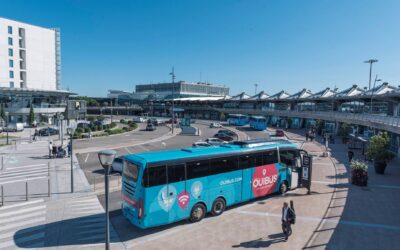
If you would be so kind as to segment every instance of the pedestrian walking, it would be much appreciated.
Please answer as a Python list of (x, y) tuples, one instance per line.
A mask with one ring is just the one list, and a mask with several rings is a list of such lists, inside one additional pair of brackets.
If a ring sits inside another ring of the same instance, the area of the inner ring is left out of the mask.
[(348, 156), (349, 162), (351, 162), (354, 156), (354, 152), (350, 150), (348, 152)]
[(49, 152), (49, 157), (51, 160), (52, 156), (53, 146), (51, 141), (50, 141), (48, 146)]
[(58, 147), (54, 144), (52, 148), (52, 153), (54, 158), (58, 157), (57, 156), (58, 151)]
[(33, 140), (36, 141), (38, 135), (38, 131), (36, 128), (33, 136)]
[(309, 137), (310, 131), (307, 131), (305, 136), (306, 138), (306, 143), (308, 141)]
[(68, 154), (69, 157), (71, 157), (72, 149), (71, 145), (71, 141), (70, 141), (67, 146)]
[(283, 203), (282, 214), (282, 229), (285, 236), (285, 240), (289, 239), (288, 238), (292, 233), (291, 224), (294, 224), (295, 220), (295, 213), (293, 209), (289, 207), (287, 202), (285, 202)]

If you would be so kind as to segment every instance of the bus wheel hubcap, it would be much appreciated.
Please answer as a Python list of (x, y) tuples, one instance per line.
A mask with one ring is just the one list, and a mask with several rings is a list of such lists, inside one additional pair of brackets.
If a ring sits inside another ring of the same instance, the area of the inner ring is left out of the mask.
[(220, 201), (216, 203), (215, 208), (215, 212), (218, 213), (222, 212), (223, 206), (222, 201), (221, 203)]
[(194, 217), (197, 219), (201, 218), (201, 217), (203, 213), (202, 209), (199, 207), (195, 209), (194, 213)]

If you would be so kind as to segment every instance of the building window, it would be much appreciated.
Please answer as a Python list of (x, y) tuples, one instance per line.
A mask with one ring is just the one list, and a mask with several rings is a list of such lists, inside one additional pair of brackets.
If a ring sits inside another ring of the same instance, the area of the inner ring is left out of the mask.
[(9, 62), (9, 67), (12, 68), (14, 67), (13, 60), (10, 59)]
[(14, 71), (9, 71), (9, 78), (14, 78)]
[(12, 34), (12, 26), (8, 26), (8, 34)]
[(13, 49), (9, 48), (8, 53), (11, 58), (13, 55)]
[(13, 44), (13, 39), (10, 37), (8, 37), (8, 45), (12, 46)]
[(12, 80), (10, 83), (10, 88), (14, 88), (14, 82)]

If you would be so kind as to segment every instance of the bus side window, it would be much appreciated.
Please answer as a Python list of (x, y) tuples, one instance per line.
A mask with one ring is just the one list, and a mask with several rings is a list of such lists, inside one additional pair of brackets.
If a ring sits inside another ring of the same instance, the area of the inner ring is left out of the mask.
[(292, 166), (295, 159), (296, 154), (296, 150), (288, 149), (283, 149), (279, 151), (280, 155), (280, 159), (281, 163), (282, 163), (288, 166)]
[(151, 167), (146, 168), (145, 175), (145, 187), (149, 187), (161, 185), (165, 185), (167, 183), (166, 166), (164, 165), (161, 166)]
[(218, 174), (228, 172), (237, 170), (237, 161), (236, 157), (226, 157), (222, 158), (218, 158), (212, 159), (210, 161), (210, 175)]
[(278, 162), (278, 157), (277, 150), (275, 149), (273, 150), (271, 150), (265, 151), (264, 156), (265, 157), (264, 162), (265, 165), (274, 164)]
[(185, 164), (179, 164), (175, 165), (172, 165), (168, 166), (168, 183), (171, 183), (183, 181), (185, 180)]
[(239, 156), (239, 168), (241, 169), (245, 169), (254, 167), (254, 158), (250, 155), (243, 155)]
[(256, 167), (264, 165), (263, 160), (263, 153), (253, 153), (255, 154), (251, 154), (251, 155), (253, 162), (253, 168), (254, 166)]
[(203, 177), (209, 175), (209, 161), (207, 160), (203, 160), (199, 161), (189, 162), (186, 164), (187, 170), (187, 179), (191, 179)]

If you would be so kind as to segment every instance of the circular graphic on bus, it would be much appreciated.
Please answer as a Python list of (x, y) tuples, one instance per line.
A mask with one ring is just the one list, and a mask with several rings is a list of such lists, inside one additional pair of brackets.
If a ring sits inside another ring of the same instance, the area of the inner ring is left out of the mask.
[(252, 190), (255, 197), (259, 197), (264, 196), (271, 193), (275, 190), (277, 183), (278, 178), (278, 174), (276, 166), (274, 164), (270, 164), (270, 165), (261, 166), (256, 168), (253, 175), (252, 182)]
[(180, 193), (178, 197), (178, 205), (183, 209), (185, 209), (187, 206), (190, 200), (190, 196), (188, 192), (184, 191)]
[[(175, 187), (171, 185), (166, 185), (168, 186), (165, 186), (159, 191), (158, 196), (158, 202), (160, 206), (164, 211), (168, 212), (171, 208), (173, 205), (175, 201), (177, 192)], [(172, 193), (172, 195), (168, 195), (171, 193)]]
[(193, 183), (191, 187), (191, 193), (193, 197), (197, 199), (201, 194), (203, 187), (202, 183), (199, 181), (197, 181)]

